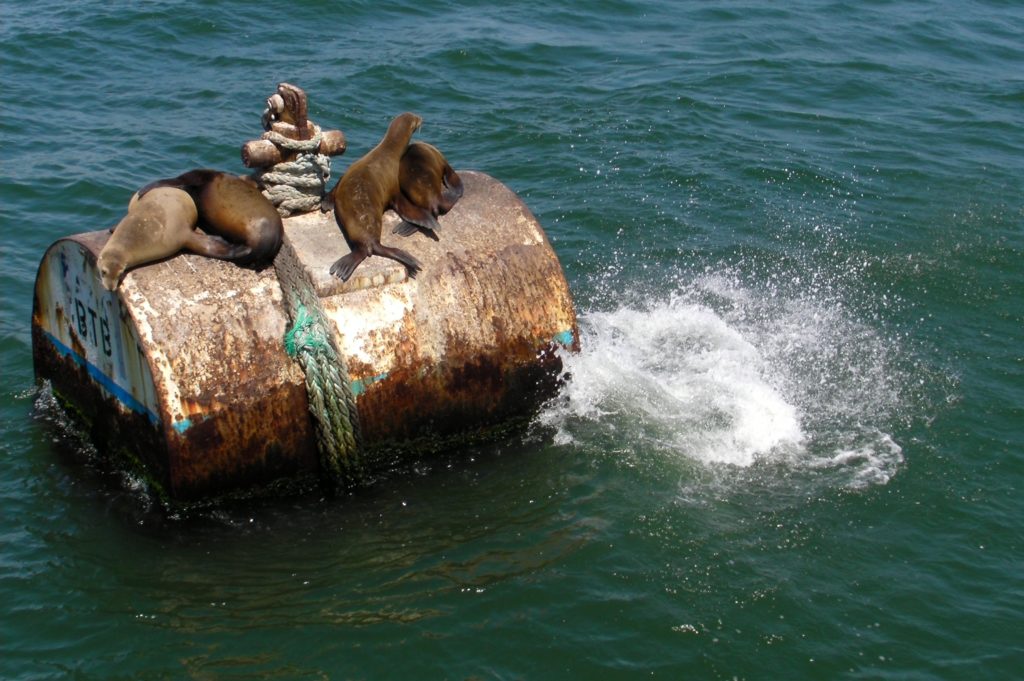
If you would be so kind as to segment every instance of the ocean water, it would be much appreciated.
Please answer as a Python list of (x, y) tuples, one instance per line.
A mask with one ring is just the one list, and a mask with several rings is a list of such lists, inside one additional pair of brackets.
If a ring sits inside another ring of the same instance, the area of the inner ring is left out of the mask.
[[(1024, 645), (1024, 4), (1004, 1), (726, 2), (296, 2), (284, 5), (225, 2), (2, 2), (0, 6), (0, 222), (0, 378), (0, 679), (686, 678), (709, 679), (1021, 679)], [(413, 110), (426, 120), (418, 136), (439, 146), (457, 168), (485, 170), (518, 192), (545, 227), (570, 280), (580, 317), (582, 352), (565, 358), (567, 385), (522, 436), (411, 463), (376, 484), (340, 499), (307, 498), (181, 515), (163, 513), (138, 481), (109, 469), (33, 380), (29, 319), (35, 270), (46, 247), (60, 236), (114, 225), (135, 187), (200, 165), (242, 172), (237, 149), (258, 134), (264, 99), (281, 80), (304, 87), (316, 123), (345, 131), (350, 147), (336, 169), (371, 148), (395, 113)]]

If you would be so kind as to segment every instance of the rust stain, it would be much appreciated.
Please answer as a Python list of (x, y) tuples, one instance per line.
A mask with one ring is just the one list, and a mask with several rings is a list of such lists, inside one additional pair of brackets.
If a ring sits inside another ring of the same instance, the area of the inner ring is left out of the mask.
[[(393, 347), (393, 360), (386, 379), (369, 385), (359, 400), (359, 411), (366, 443), (407, 440), (431, 435), (446, 436), (465, 430), (527, 416), (544, 400), (554, 394), (561, 365), (550, 340), (567, 329), (577, 338), (576, 321), (557, 260), (545, 247), (514, 244), (492, 254), (471, 258), (462, 253), (451, 253), (420, 279), (417, 309), (406, 314), (399, 328), (377, 339), (382, 353)], [(349, 368), (355, 377), (379, 374), (381, 366), (364, 365)], [(440, 351), (435, 354), (427, 352), (432, 330), (440, 329)]]
[(141, 291), (160, 293), (159, 307), (174, 314), (147, 314), (145, 321), (151, 331), (150, 343), (167, 350), (157, 379), (164, 387), (160, 394), (170, 416), (164, 434), (170, 444), (168, 454), (172, 494), (179, 499), (198, 499), (236, 490), (258, 488), (279, 479), (307, 476), (316, 471), (318, 462), (301, 370), (284, 354), (282, 341), (287, 320), (283, 312), (280, 289), (272, 269), (257, 272), (186, 254), (165, 263), (166, 268), (178, 271), (175, 277), (159, 271), (140, 271), (135, 284)]
[(231, 489), (256, 488), (271, 481), (315, 474), (318, 466), (315, 443), (307, 409), (304, 385), (285, 385), (249, 401), (244, 412), (213, 401), (203, 404), (191, 403), (196, 417), (188, 428), (172, 434), (173, 488), (174, 496), (183, 499), (198, 499)]
[[(441, 219), (444, 229), (439, 242), (415, 237), (400, 242), (425, 265), (417, 280), (390, 277), (391, 262), (372, 258), (366, 266), (373, 279), (360, 288), (323, 288), (323, 257), (333, 257), (341, 235), (330, 225), (331, 248), (322, 247), (323, 216), (300, 217), (285, 229), (300, 238), (288, 244), (303, 258), (333, 320), (350, 377), (359, 386), (358, 407), (364, 440), (370, 449), (431, 438), (453, 436), (526, 417), (556, 391), (561, 364), (552, 339), (569, 337), (571, 349), (578, 349), (578, 329), (570, 293), (561, 266), (539, 224), (517, 196), (491, 177), (467, 171), (461, 174), (467, 191), (455, 209)], [(39, 375), (53, 379), (55, 388), (88, 411), (91, 422), (111, 430), (93, 435), (111, 446), (130, 446), (174, 499), (198, 500), (316, 473), (318, 457), (302, 371), (282, 350), (286, 324), (281, 291), (273, 270), (252, 271), (193, 255), (181, 255), (131, 271), (118, 295), (122, 342), (136, 344), (139, 366), (126, 369), (141, 383), (151, 378), (160, 417), (159, 427), (116, 407), (83, 372), (47, 347), (34, 312), (33, 347)], [(108, 234), (93, 233), (73, 237), (93, 260)], [(65, 309), (56, 309), (62, 324), (70, 324)], [(50, 303), (37, 286), (37, 305)]]
[[(73, 406), (72, 415), (87, 432), (87, 436), (99, 449), (114, 458), (136, 459), (143, 467), (145, 474), (161, 489), (168, 490), (170, 486), (167, 462), (167, 445), (160, 431), (144, 415), (123, 409), (118, 401), (105, 392), (93, 381), (85, 367), (57, 351), (38, 325), (33, 325), (32, 342), (35, 371), (38, 378), (49, 380), (55, 393), (64, 402)], [(130, 461), (121, 464), (132, 466)]]

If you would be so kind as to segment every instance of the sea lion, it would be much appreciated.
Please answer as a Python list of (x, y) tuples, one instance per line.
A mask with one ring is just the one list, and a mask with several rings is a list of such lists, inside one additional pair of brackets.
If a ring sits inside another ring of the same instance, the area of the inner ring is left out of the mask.
[(400, 160), (409, 145), (412, 134), (422, 125), (422, 119), (415, 114), (406, 112), (393, 119), (385, 135), (375, 148), (350, 165), (330, 194), (336, 221), (352, 252), (336, 261), (330, 269), (331, 273), (346, 282), (360, 263), (370, 255), (378, 255), (396, 260), (404, 265), (410, 277), (414, 277), (421, 269), (420, 263), (411, 255), (399, 249), (381, 245), (382, 218), (385, 211), (394, 206), (395, 199), (400, 196), (399, 173)]
[(221, 237), (230, 242), (250, 247), (248, 255), (237, 260), (236, 264), (260, 268), (271, 263), (279, 250), (283, 237), (283, 226), (281, 217), (272, 203), (262, 193), (254, 181), (249, 178), (207, 169), (195, 169), (173, 178), (161, 179), (147, 185), (138, 191), (140, 197), (156, 187), (175, 187), (187, 191), (195, 201), (199, 217), (199, 225), (204, 231)]
[(406, 237), (415, 233), (420, 229), (429, 230), (433, 238), (438, 238), (433, 234), (441, 228), (436, 217), (448, 213), (463, 194), (462, 180), (449, 164), (443, 154), (434, 146), (424, 142), (411, 143), (401, 158), (399, 172), (400, 196), (396, 198), (394, 208), (403, 220), (392, 232)]
[(109, 290), (115, 291), (128, 268), (166, 258), (184, 249), (196, 253), (214, 258), (230, 260), (248, 256), (250, 247), (230, 244), (220, 238), (201, 233), (195, 229), (198, 212), (192, 197), (183, 190), (170, 187), (159, 187), (147, 192), (144, 196), (134, 195), (125, 217), (118, 223), (100, 253), (97, 262), (103, 286)]

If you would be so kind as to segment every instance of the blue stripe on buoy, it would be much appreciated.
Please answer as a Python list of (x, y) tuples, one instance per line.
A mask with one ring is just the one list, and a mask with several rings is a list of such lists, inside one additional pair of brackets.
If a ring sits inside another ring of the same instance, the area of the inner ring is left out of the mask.
[(141, 403), (128, 391), (116, 383), (101, 370), (58, 339), (49, 332), (43, 332), (61, 355), (69, 357), (77, 364), (84, 367), (91, 378), (105, 389), (130, 410), (146, 416), (153, 426), (157, 426), (160, 422), (158, 416)]
[(367, 387), (379, 381), (384, 380), (388, 375), (387, 371), (379, 375), (364, 379), (355, 380), (351, 382), (351, 390), (353, 395), (357, 397), (365, 393)]
[(572, 330), (566, 330), (555, 335), (553, 341), (567, 347), (572, 346), (574, 339), (574, 335)]

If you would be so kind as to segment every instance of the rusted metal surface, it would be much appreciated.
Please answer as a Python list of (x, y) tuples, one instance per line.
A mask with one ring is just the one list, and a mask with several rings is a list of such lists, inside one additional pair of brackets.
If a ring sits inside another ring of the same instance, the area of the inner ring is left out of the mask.
[(37, 278), (33, 333), (37, 376), (51, 380), (57, 393), (81, 414), (92, 430), (111, 429), (110, 437), (95, 437), (101, 444), (126, 450), (144, 464), (151, 479), (174, 499), (195, 500), (265, 485), (280, 479), (314, 475), (316, 469), (302, 373), (279, 349), (286, 322), (280, 303), (280, 290), (272, 270), (257, 273), (222, 262), (186, 254), (130, 271), (116, 293), (105, 292), (100, 285), (94, 262), (109, 234), (104, 231), (71, 237), (53, 244), (44, 258)]
[(287, 319), (282, 309), (281, 291), (271, 267), (258, 273), (223, 262), (186, 254), (152, 267), (138, 269), (122, 283), (121, 292), (133, 311), (135, 324), (148, 351), (158, 394), (162, 397), (174, 497), (195, 498), (216, 490), (253, 486), (296, 474), (315, 471), (317, 465), (306, 405), (304, 381), (301, 371), (282, 351), (281, 343)]
[(108, 236), (105, 231), (77, 235), (57, 242), (50, 247), (40, 265), (35, 289), (32, 332), (34, 363), (37, 376), (50, 380), (57, 395), (71, 407), (89, 429), (90, 438), (105, 450), (120, 452), (142, 463), (152, 481), (162, 488), (169, 484), (165, 441), (161, 432), (160, 408), (143, 346), (137, 334), (128, 309), (118, 297), (103, 288), (95, 268), (95, 258)]
[(349, 251), (331, 215), (305, 215), (288, 221), (286, 245), (295, 249), (307, 267), (337, 332), (338, 345), (353, 381), (365, 443), (370, 449), (410, 440), (444, 437), (530, 414), (553, 391), (561, 360), (553, 351), (557, 344), (577, 348), (578, 332), (572, 300), (561, 266), (539, 223), (519, 198), (500, 182), (482, 173), (463, 171), (465, 194), (450, 213), (440, 218), (441, 228), (437, 242), (419, 234), (405, 238), (390, 233), (399, 218), (389, 213), (384, 221), (383, 242), (406, 249), (424, 265), (421, 275), (410, 280), (401, 264), (377, 256), (365, 261), (346, 284), (329, 275), (330, 264)]
[[(33, 337), (37, 376), (51, 380), (57, 393), (91, 425), (90, 435), (104, 449), (121, 451), (144, 466), (150, 478), (174, 500), (198, 500), (255, 490), (281, 480), (312, 480), (317, 474), (318, 459), (302, 370), (284, 353), (283, 341), (288, 321), (274, 268), (259, 272), (188, 254), (129, 271), (117, 293), (106, 292), (100, 284), (94, 261), (109, 234), (104, 231), (74, 236), (54, 243), (44, 257), (37, 277)], [(329, 265), (349, 250), (331, 214), (312, 213), (285, 219), (285, 246), (298, 256), (314, 285), (347, 367), (371, 468), (375, 452), (422, 451), (529, 415), (555, 388), (560, 362), (556, 347), (578, 348), (578, 333), (572, 301), (562, 269), (539, 223), (513, 192), (486, 174), (462, 171), (465, 195), (441, 221), (440, 240), (392, 235), (398, 216), (386, 215), (383, 241), (410, 251), (424, 266), (418, 278), (410, 280), (401, 264), (371, 256), (346, 284), (329, 275)]]

